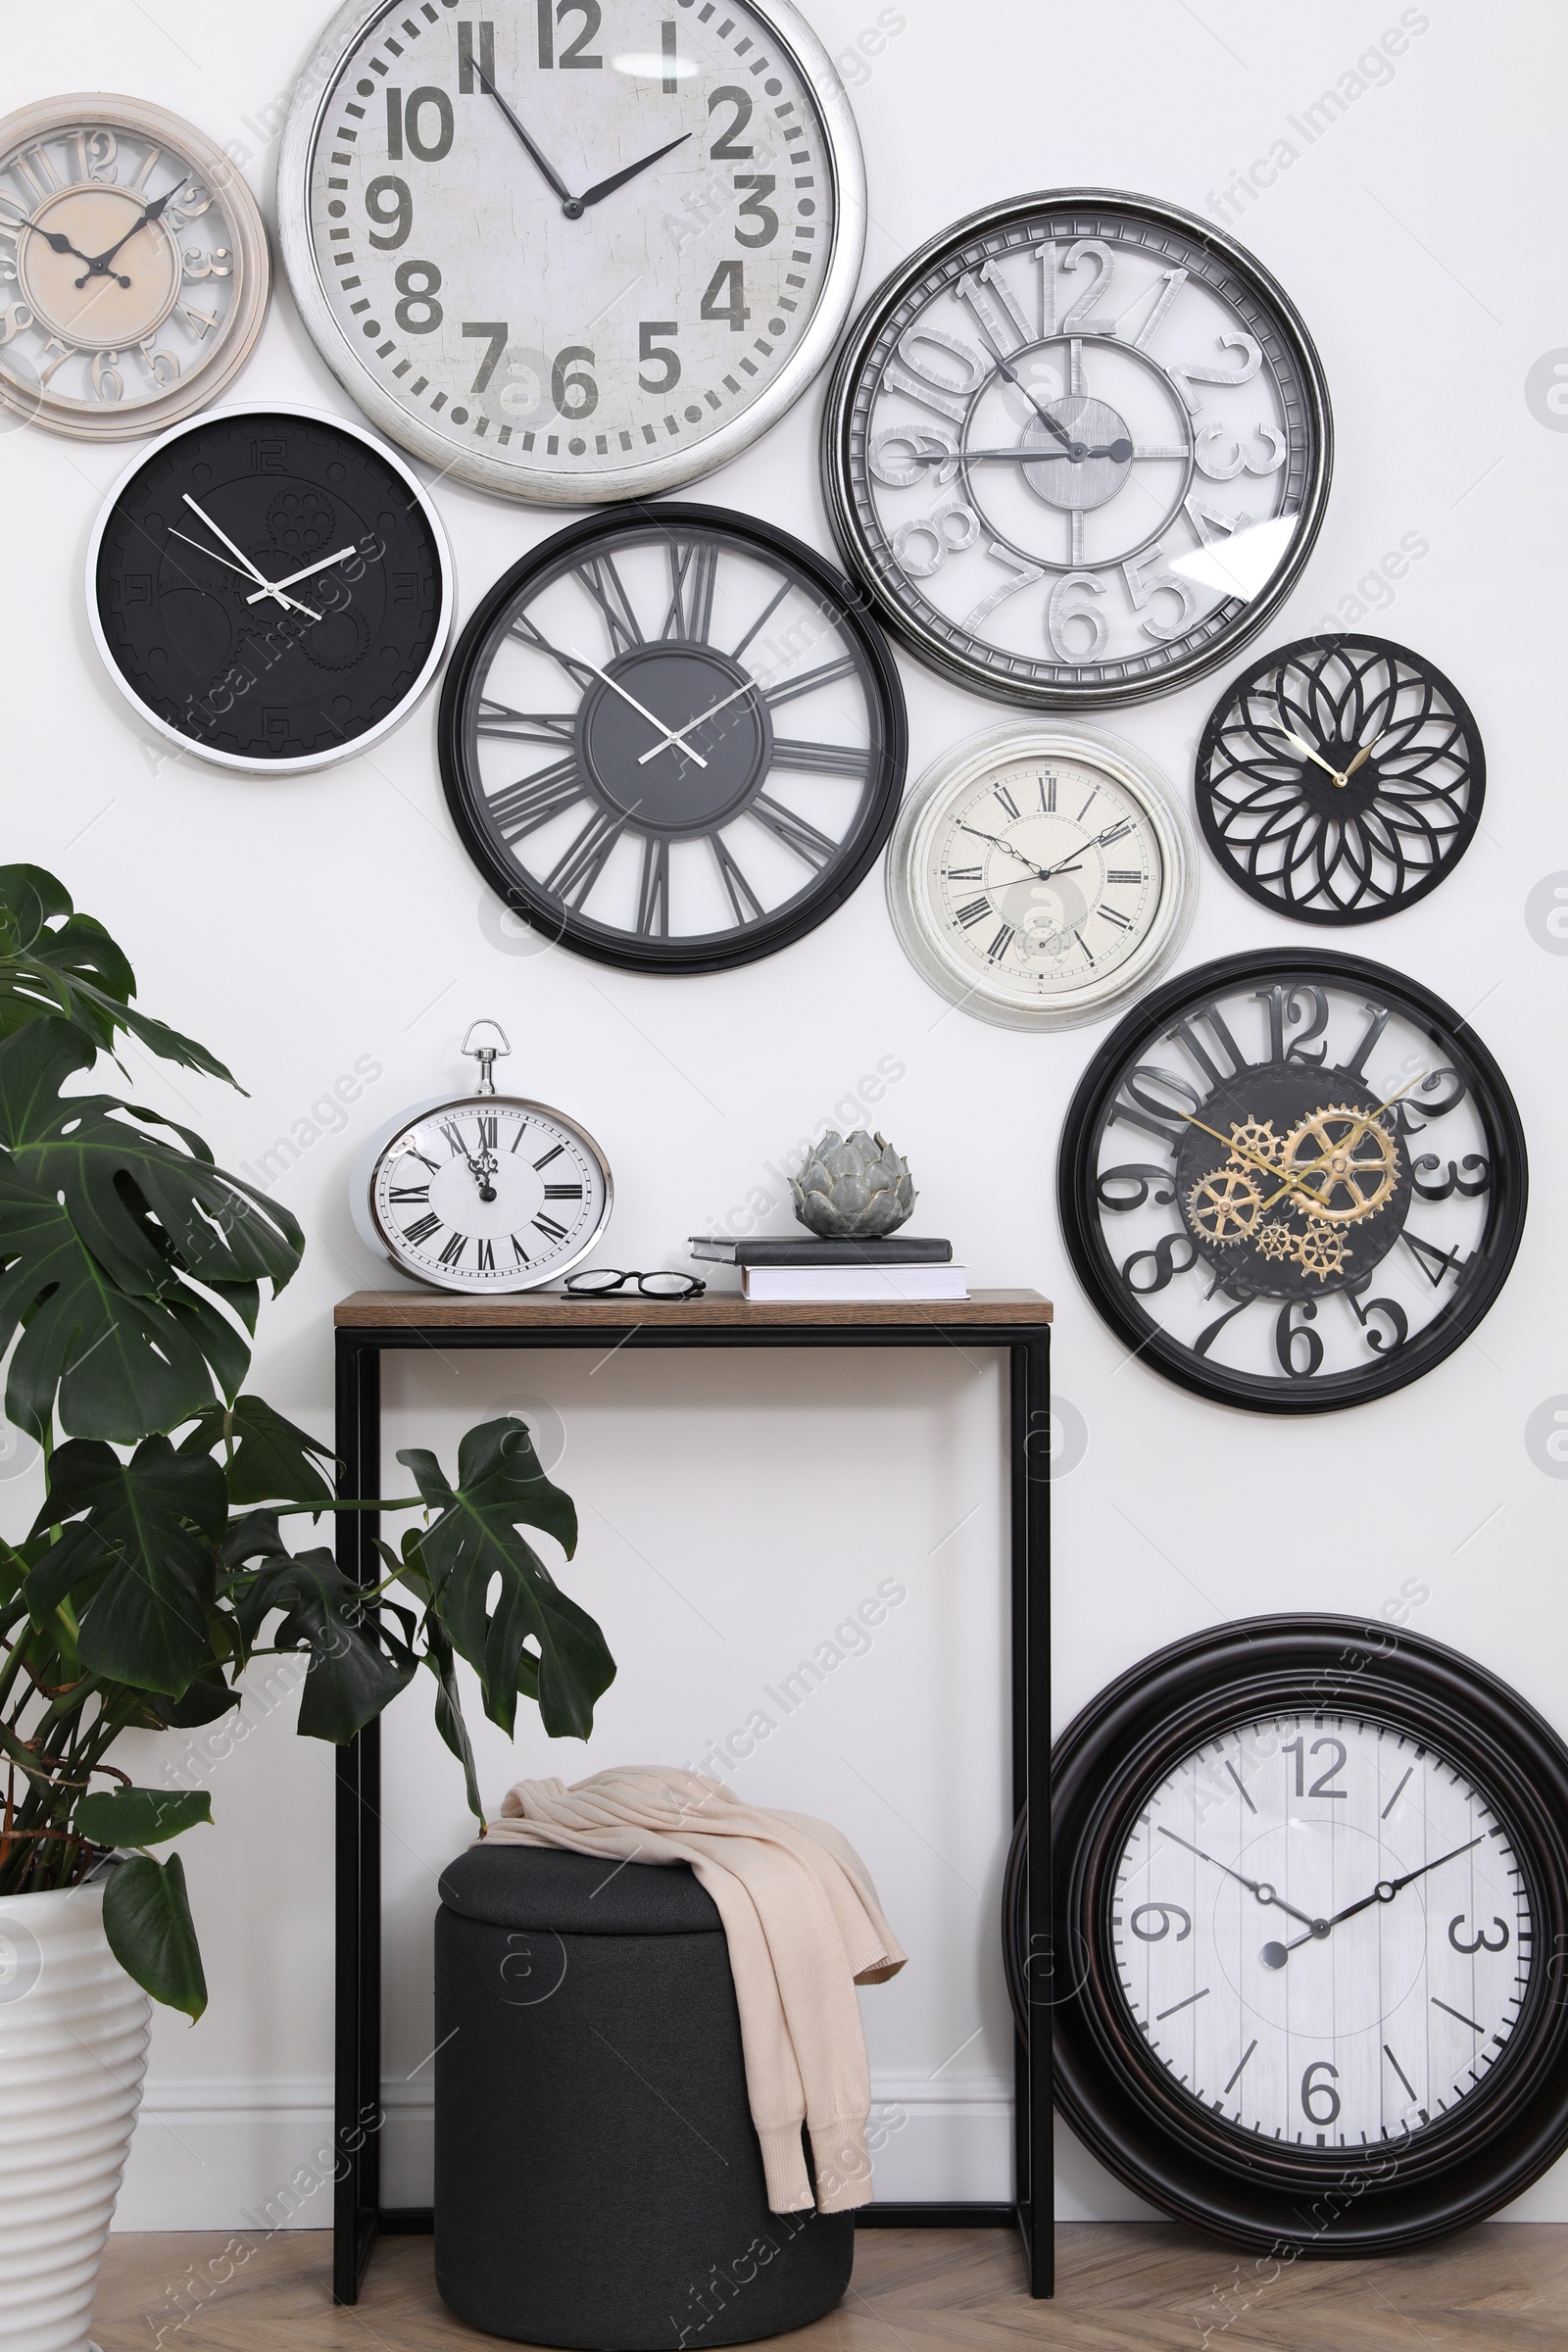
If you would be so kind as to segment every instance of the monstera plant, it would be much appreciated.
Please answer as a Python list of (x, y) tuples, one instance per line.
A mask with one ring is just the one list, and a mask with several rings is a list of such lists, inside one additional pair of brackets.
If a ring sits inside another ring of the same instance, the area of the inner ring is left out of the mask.
[[(0, 1543), (0, 1896), (73, 1887), (114, 1853), (103, 1897), (106, 1934), (122, 1966), (156, 1998), (197, 2017), (207, 1995), (180, 1860), (147, 1851), (212, 1815), (206, 1794), (136, 1788), (110, 1757), (122, 1732), (202, 1726), (237, 1706), (249, 1662), (279, 1651), (308, 1652), (297, 1730), (338, 1743), (372, 1720), (423, 1666), (434, 1677), (436, 1724), (464, 1767), (470, 1809), (483, 1820), (460, 1693), (458, 1660), (473, 1668), (487, 1716), (511, 1735), (519, 1694), (537, 1702), (548, 1734), (585, 1737), (615, 1668), (597, 1623), (560, 1590), (521, 1530), (543, 1530), (573, 1553), (577, 1522), (571, 1499), (544, 1476), (524, 1424), (507, 1417), (471, 1429), (460, 1443), (456, 1481), (422, 1448), (401, 1453), (417, 1494), (385, 1501), (334, 1496), (329, 1449), (243, 1389), (263, 1285), (275, 1297), (300, 1264), (303, 1233), (281, 1205), (217, 1167), (203, 1139), (160, 1112), (91, 1089), (90, 1072), (126, 1035), (162, 1060), (235, 1084), (207, 1050), (134, 1008), (134, 973), (120, 949), (46, 871), (0, 867), (0, 1352), (10, 1349), (4, 1415), (43, 1449), (47, 1494), (31, 1530)], [(397, 1552), (381, 1544), (385, 1580), (368, 1592), (340, 1570), (318, 1524), (333, 1509), (421, 1510)]]

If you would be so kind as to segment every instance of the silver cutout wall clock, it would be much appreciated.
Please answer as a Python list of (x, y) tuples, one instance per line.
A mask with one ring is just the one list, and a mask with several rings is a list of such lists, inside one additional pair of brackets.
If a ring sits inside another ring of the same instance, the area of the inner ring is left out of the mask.
[(1522, 1121), (1504, 1075), (1468, 1022), (1425, 988), (1385, 966), (1324, 950), (1276, 948), (1218, 959), (1165, 981), (1124, 1017), (1085, 1072), (1068, 1110), (1059, 1153), (1058, 1201), (1070, 1260), (1099, 1311), (1139, 1362), (1216, 1401), (1283, 1415), (1338, 1409), (1384, 1396), (1432, 1370), (1473, 1334), (1506, 1281), (1523, 1234), (1529, 1182)]
[(895, 929), (909, 958), (932, 986), (972, 1016), (1018, 1029), (1065, 1028), (1106, 1014), (1148, 986), (1176, 955), (1191, 921), (1197, 890), (1193, 843), (1180, 805), (1154, 765), (1133, 748), (1088, 727), (1013, 725), (972, 739), (936, 761), (904, 803), (888, 855), (887, 889)]
[(1196, 217), (1139, 197), (1095, 190), (1032, 195), (978, 213), (928, 242), (872, 296), (840, 356), (829, 398), (823, 463), (831, 518), (843, 552), (892, 626), (919, 658), (963, 684), (1034, 708), (1061, 710), (1131, 702), (1174, 688), (1230, 657), (1264, 623), (1301, 568), (1321, 523), (1331, 467), (1331, 416), (1322, 369), (1304, 325), (1282, 288), (1252, 256)]
[(0, 121), (0, 406), (54, 432), (87, 441), (152, 435), (218, 398), (243, 367), (261, 330), (270, 289), (270, 257), (261, 212), (234, 164), (196, 126), (144, 100), (95, 92), (36, 101)]
[(93, 535), (87, 565), (88, 619), (111, 676), (144, 722), (217, 765), (273, 775), (319, 768), (360, 754), (401, 722), (432, 684), (449, 639), (456, 594), (446, 537), (432, 504), (404, 461), (358, 425), (313, 412), (265, 407), (224, 409), (176, 427), (136, 458), (109, 494)]
[(357, 0), (335, 16), (305, 71), (280, 147), (277, 204), (284, 263), (304, 319), (327, 362), (372, 421), (411, 451), (479, 488), (539, 502), (582, 506), (670, 489), (728, 460), (785, 413), (830, 356), (855, 295), (864, 237), (864, 172), (852, 113), (824, 50), (788, 1), (489, 0), (481, 12), (449, 0)]
[(905, 703), (892, 652), (847, 582), (798, 540), (739, 514), (692, 504), (629, 506), (556, 533), (498, 581), (470, 618), (448, 668), (438, 722), (442, 770), (451, 814), (471, 858), (501, 899), (550, 940), (621, 968), (671, 973), (719, 969), (757, 959), (798, 940), (841, 906), (868, 872), (894, 822), (907, 756)]
[(1466, 1657), (1387, 1623), (1306, 1615), (1242, 1620), (1179, 1642), (1119, 1676), (1065, 1731), (1053, 1755), (1056, 1984), (1052, 1993), (1058, 2105), (1080, 2139), (1124, 2181), (1178, 2220), (1281, 2257), (1398, 2254), (1486, 2218), (1540, 2177), (1568, 2143), (1568, 2014), (1557, 1984), (1568, 1922), (1568, 1752), (1522, 1695)]
[[(494, 1061), (512, 1048), (497, 1022), (472, 1023), (461, 1050), (479, 1061), (479, 1083), (469, 1096), (441, 1096), (400, 1114), (370, 1138), (356, 1159), (350, 1202), (360, 1235), (369, 1249), (401, 1271), (430, 1286), (471, 1296), (496, 1296), (532, 1290), (569, 1271), (593, 1249), (610, 1222), (614, 1193), (609, 1163), (590, 1134), (567, 1115), (531, 1100), (496, 1093)], [(472, 1047), (468, 1041), (481, 1029), (493, 1030), (500, 1043)]]
[(1485, 756), (1477, 725), (1459, 690), (1424, 657), (1382, 639), (1326, 634), (1269, 653), (1232, 683), (1207, 722), (1198, 756), (1195, 795), (1204, 837), (1227, 875), (1257, 902), (1299, 921), (1321, 925), (1360, 924), (1381, 918), (1424, 899), (1457, 863), (1475, 835), (1485, 795)]

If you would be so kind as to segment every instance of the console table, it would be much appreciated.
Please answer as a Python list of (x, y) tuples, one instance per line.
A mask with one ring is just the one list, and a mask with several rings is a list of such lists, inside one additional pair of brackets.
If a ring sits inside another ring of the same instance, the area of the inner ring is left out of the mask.
[[(388, 1349), (718, 1348), (962, 1347), (1005, 1349), (1009, 1357), (1009, 1434), (1012, 1790), (1014, 1813), (1028, 1804), (1029, 1934), (1030, 2026), (1015, 2049), (1015, 2190), (1010, 2202), (872, 2203), (856, 2216), (860, 2227), (1018, 2227), (1034, 2297), (1051, 2295), (1054, 2274), (1052, 2016), (1050, 2004), (1050, 1302), (1030, 1290), (978, 1291), (965, 1301), (935, 1304), (760, 1304), (724, 1293), (682, 1301), (537, 1294), (485, 1299), (402, 1290), (354, 1294), (335, 1308), (337, 1450), (343, 1496), (380, 1493), (380, 1357)], [(377, 2233), (429, 2230), (430, 2209), (386, 2208), (380, 2199), (381, 2032), (380, 1741), (377, 1722), (337, 1751), (336, 1933), (334, 2300), (352, 2305)], [(375, 1514), (341, 1513), (336, 1551), (343, 1570), (368, 1589), (381, 1580)]]

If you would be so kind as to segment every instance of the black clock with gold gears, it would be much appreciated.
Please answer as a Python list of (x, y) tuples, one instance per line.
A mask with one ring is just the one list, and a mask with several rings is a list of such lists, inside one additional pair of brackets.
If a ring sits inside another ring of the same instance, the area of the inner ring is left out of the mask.
[(110, 494), (94, 536), (87, 577), (89, 619), (111, 675), (141, 716), (159, 732), (218, 765), (274, 773), (322, 767), (362, 752), (402, 721), (434, 679), (451, 628), (454, 587), (445, 536), (432, 505), (404, 462), (363, 429), (321, 415), (269, 407), (217, 411), (163, 437), (138, 458)]

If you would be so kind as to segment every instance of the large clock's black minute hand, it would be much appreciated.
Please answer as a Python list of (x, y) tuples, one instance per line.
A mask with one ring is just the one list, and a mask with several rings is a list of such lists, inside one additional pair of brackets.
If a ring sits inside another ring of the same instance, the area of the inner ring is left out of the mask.
[(516, 115), (495, 86), (482, 65), (475, 58), (474, 71), (485, 91), (494, 99), (514, 133), (547, 182), (562, 201), (566, 218), (580, 218), (583, 208), (581, 201), (574, 197), (532, 139)]
[(583, 210), (597, 203), (690, 138), (691, 133), (686, 133), (589, 188), (578, 202), (578, 211)]

